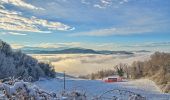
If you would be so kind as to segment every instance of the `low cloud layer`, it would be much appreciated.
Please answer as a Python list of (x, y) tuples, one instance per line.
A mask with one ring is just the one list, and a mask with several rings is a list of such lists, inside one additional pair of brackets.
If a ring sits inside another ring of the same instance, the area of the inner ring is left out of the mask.
[(55, 70), (59, 72), (67, 71), (66, 72), (66, 73), (77, 76), (82, 75), (90, 74), (91, 73), (101, 70), (109, 69), (113, 69), (113, 66), (120, 63), (126, 63), (130, 64), (134, 61), (141, 60), (141, 61), (149, 59), (149, 55), (151, 54), (144, 54), (130, 55), (103, 55), (85, 54), (72, 54), (66, 55), (68, 54), (62, 55), (57, 54), (55, 55), (31, 55), (34, 57), (40, 60), (41, 61), (51, 62), (51, 64), (55, 66)]

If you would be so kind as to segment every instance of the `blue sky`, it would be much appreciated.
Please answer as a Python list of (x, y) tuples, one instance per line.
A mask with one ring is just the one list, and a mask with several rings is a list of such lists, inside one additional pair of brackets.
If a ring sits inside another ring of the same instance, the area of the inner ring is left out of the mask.
[(81, 47), (94, 49), (119, 50), (141, 50), (164, 51), (170, 51), (170, 17), (169, 19), (170, 13), (170, 0), (105, 0), (0, 0), (0, 39), (12, 44), (12, 47), (17, 48), (21, 48), (25, 46), (40, 47), (47, 48), (70, 47)]

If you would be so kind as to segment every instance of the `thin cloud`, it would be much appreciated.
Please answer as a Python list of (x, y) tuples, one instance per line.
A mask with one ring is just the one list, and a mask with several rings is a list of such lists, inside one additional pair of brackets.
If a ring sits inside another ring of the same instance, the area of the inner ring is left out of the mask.
[[(6, 30), (9, 31), (27, 32), (31, 32), (46, 33), (51, 33), (51, 31), (59, 30), (60, 31), (66, 31), (75, 29), (71, 27), (60, 22), (49, 21), (47, 20), (37, 18), (33, 16), (29, 17), (24, 17), (21, 12), (18, 12), (13, 10), (9, 10), (2, 5), (5, 4), (12, 4), (16, 6), (29, 8), (32, 9), (39, 9), (32, 5), (28, 4), (22, 0), (2, 0), (2, 3), (0, 3), (0, 29)], [(43, 30), (46, 29), (48, 30)], [(14, 35), (13, 33), (12, 35)]]
[(37, 7), (34, 6), (34, 5), (27, 3), (23, 0), (0, 0), (1, 3), (4, 4), (10, 4), (20, 7), (22, 7), (30, 9), (39, 10), (43, 10), (43, 8)]
[(85, 0), (81, 0), (81, 3), (88, 5), (91, 3)]
[(36, 17), (27, 18), (20, 15), (16, 12), (10, 11), (4, 9), (0, 9), (0, 14), (2, 14), (2, 15), (0, 19), (0, 28), (6, 30), (21, 31), (36, 32), (41, 32), (44, 30), (41, 30), (37, 27), (39, 26), (55, 30), (59, 30), (62, 31), (72, 29), (71, 27), (66, 25), (59, 22), (51, 22), (46, 20), (35, 18)]
[(62, 43), (43, 43), (31, 45), (26, 45), (23, 47), (32, 47), (45, 48), (56, 48), (65, 47), (69, 48), (70, 46), (70, 48), (75, 47), (80, 47), (81, 45), (81, 43), (77, 42), (64, 42)]
[(69, 36), (103, 36), (118, 35), (127, 35), (136, 34), (140, 34), (154, 31), (151, 29), (153, 28), (149, 29), (151, 28), (141, 27), (124, 27), (120, 28), (111, 28), (103, 29), (95, 30), (84, 32), (74, 33)]
[(12, 42), (11, 47), (14, 49), (19, 49), (24, 47), (24, 45), (13, 43)]
[(0, 35), (8, 35), (6, 34), (12, 35), (23, 36), (27, 35), (27, 34), (16, 32), (0, 32)]
[(102, 9), (107, 7), (102, 6), (98, 4), (94, 4), (94, 7)]
[(125, 47), (145, 47), (143, 48), (148, 47), (159, 47), (166, 46), (166, 47), (170, 46), (170, 42), (149, 42), (147, 43), (136, 44), (126, 45), (122, 45)]
[(97, 0), (94, 2), (90, 2), (90, 0), (81, 0), (81, 3), (88, 5), (93, 5), (93, 7), (101, 9), (109, 8), (110, 7), (115, 7), (113, 8), (118, 7), (120, 6), (120, 5), (128, 2), (128, 0)]
[(8, 32), (9, 34), (14, 35), (19, 35), (23, 36), (24, 35), (28, 35), (26, 34), (14, 32)]

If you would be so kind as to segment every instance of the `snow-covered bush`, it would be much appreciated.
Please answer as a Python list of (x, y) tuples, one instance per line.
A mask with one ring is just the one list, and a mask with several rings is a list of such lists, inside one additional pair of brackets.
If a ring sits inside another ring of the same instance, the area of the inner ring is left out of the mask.
[(129, 100), (146, 100), (146, 98), (141, 96), (142, 95), (132, 94), (134, 95), (130, 95), (128, 99)]
[(0, 91), (1, 91), (0, 93), (3, 93), (2, 95), (0, 94), (0, 99), (9, 100), (87, 100), (86, 98), (86, 94), (81, 92), (81, 91), (62, 92), (60, 95), (58, 95), (55, 93), (50, 93), (46, 91), (40, 89), (36, 86), (31, 84), (32, 83), (26, 82), (25, 82), (22, 80), (16, 80), (18, 79), (14, 80), (12, 79), (8, 81), (3, 83), (0, 83)]
[(3, 94), (0, 98), (16, 100), (50, 100), (57, 99), (56, 94), (54, 93), (50, 93), (46, 92), (31, 84), (27, 82), (21, 81), (8, 81), (10, 82), (1, 83), (0, 86), (0, 90), (4, 91), (3, 92)]
[(62, 100), (87, 100), (87, 98), (86, 94), (81, 92), (82, 91), (77, 91), (65, 92), (66, 91), (62, 92), (61, 97), (62, 95), (61, 99), (62, 97)]
[(111, 100), (146, 100), (146, 98), (142, 96), (141, 95), (127, 90), (113, 89), (114, 90), (110, 90), (105, 92), (98, 96), (93, 98), (93, 100), (106, 100), (104, 99)]

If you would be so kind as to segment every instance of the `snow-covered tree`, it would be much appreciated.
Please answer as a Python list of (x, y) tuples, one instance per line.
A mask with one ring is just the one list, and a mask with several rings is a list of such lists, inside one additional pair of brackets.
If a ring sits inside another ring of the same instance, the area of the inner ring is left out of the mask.
[(2, 79), (10, 77), (19, 77), (26, 80), (32, 77), (32, 81), (38, 80), (40, 76), (41, 77), (53, 77), (55, 76), (55, 72), (52, 66), (52, 65), (39, 62), (34, 58), (23, 53), (19, 50), (20, 51), (13, 51), (9, 45), (7, 43), (0, 40), (0, 79)]

